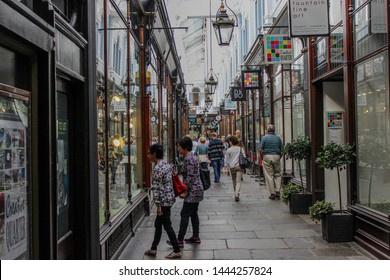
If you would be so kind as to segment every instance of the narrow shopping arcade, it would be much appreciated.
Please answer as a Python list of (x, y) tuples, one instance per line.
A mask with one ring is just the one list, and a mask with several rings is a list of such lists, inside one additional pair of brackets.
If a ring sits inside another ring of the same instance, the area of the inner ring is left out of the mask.
[[(186, 259), (334, 259), (356, 260), (390, 259), (390, 137), (389, 48), (390, 0), (336, 0), (314, 1), (269, 0), (0, 0), (0, 174), (0, 260), (49, 260)], [(187, 190), (174, 194), (179, 178)]]

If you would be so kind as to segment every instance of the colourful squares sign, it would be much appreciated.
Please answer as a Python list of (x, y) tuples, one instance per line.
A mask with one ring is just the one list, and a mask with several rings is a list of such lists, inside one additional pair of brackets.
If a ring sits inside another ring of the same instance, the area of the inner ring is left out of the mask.
[(343, 116), (342, 118), (343, 113), (341, 112), (328, 112), (327, 123), (327, 127), (330, 128), (342, 128), (343, 126)]
[(293, 62), (294, 55), (293, 54), (293, 46), (292, 41), (290, 37), (286, 35), (265, 35), (264, 38), (265, 64), (274, 64), (278, 63), (283, 64), (288, 64)]
[(259, 85), (260, 79), (260, 72), (258, 71), (242, 71), (242, 86), (244, 90), (247, 89), (255, 89), (259, 88), (260, 84)]

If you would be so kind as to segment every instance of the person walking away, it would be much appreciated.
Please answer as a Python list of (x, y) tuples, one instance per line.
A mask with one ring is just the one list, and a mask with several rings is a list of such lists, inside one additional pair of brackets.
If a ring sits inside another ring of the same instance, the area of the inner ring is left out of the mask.
[(221, 136), (221, 140), (223, 145), (223, 156), (221, 164), (222, 170), (222, 172), (226, 172), (226, 161), (227, 149), (229, 148), (229, 144), (226, 142), (226, 138), (225, 136)]
[[(184, 155), (184, 161), (182, 171), (184, 184), (188, 187), (186, 192), (179, 196), (185, 200), (180, 214), (181, 216), (180, 226), (178, 236), (178, 242), (180, 247), (184, 247), (184, 241), (187, 243), (201, 243), (199, 235), (199, 219), (198, 212), (199, 202), (203, 200), (204, 196), (204, 192), (200, 177), (199, 162), (196, 156), (192, 152), (192, 140), (188, 137), (184, 137), (179, 140), (177, 145), (178, 153)], [(192, 230), (192, 238), (184, 239), (188, 226), (190, 217), (191, 218)], [(167, 241), (168, 244), (173, 244), (169, 241)]]
[(263, 171), (265, 179), (266, 185), (270, 193), (269, 199), (280, 198), (281, 180), (281, 168), (280, 161), (283, 151), (283, 146), (281, 138), (275, 134), (275, 126), (271, 124), (267, 128), (267, 134), (262, 137), (259, 150), (260, 156), (262, 160), (263, 166)]
[(223, 151), (224, 147), (222, 142), (221, 140), (217, 138), (217, 136), (215, 132), (211, 133), (211, 135), (212, 140), (210, 142), (208, 146), (208, 156), (214, 171), (214, 180), (215, 184), (220, 182), (221, 168), (221, 163), (223, 156)]
[(157, 247), (161, 239), (163, 226), (173, 247), (173, 252), (164, 257), (169, 259), (180, 258), (182, 255), (172, 224), (170, 217), (171, 213), (171, 208), (175, 202), (175, 196), (173, 188), (172, 177), (173, 169), (163, 158), (163, 146), (157, 143), (150, 146), (147, 156), (155, 164), (152, 175), (152, 189), (154, 196), (154, 201), (157, 210), (157, 214), (154, 225), (155, 227), (154, 239), (151, 248), (145, 251), (144, 255), (152, 256), (156, 256), (157, 252)]
[(230, 141), (231, 147), (227, 149), (226, 164), (228, 169), (227, 174), (228, 176), (232, 176), (233, 187), (235, 195), (235, 201), (239, 201), (240, 199), (241, 180), (243, 172), (243, 171), (239, 164), (239, 157), (241, 152), (244, 155), (243, 149), (239, 146), (238, 147), (239, 142), (236, 136), (231, 136)]
[(208, 170), (208, 165), (209, 161), (208, 156), (208, 146), (206, 145), (206, 141), (205, 137), (201, 136), (199, 140), (200, 144), (198, 144), (195, 150), (195, 156), (197, 156), (202, 170)]

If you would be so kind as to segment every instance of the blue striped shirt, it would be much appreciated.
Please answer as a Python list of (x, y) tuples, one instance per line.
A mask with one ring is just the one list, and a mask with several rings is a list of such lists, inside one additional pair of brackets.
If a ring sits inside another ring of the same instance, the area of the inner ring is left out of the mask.
[(222, 142), (220, 139), (216, 138), (211, 141), (210, 142), (208, 148), (208, 154), (209, 158), (211, 161), (216, 160), (220, 160), (224, 157), (223, 152), (224, 147)]
[(282, 141), (280, 137), (274, 134), (268, 134), (264, 136), (263, 136), (261, 140), (260, 146), (259, 148), (263, 150), (263, 155), (279, 155), (283, 152), (283, 148)]

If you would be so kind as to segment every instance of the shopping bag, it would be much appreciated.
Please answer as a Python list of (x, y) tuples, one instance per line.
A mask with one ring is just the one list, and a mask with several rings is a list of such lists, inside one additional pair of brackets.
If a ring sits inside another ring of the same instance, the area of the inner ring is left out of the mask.
[(178, 174), (173, 174), (172, 179), (175, 196), (179, 196), (180, 195), (186, 191), (187, 191), (187, 187), (185, 185), (180, 179)]
[(240, 148), (239, 163), (239, 165), (241, 169), (245, 169), (249, 167), (249, 164), (247, 159), (243, 153), (242, 150), (242, 148)]
[(204, 191), (205, 190), (209, 189), (211, 185), (210, 175), (210, 171), (208, 170), (201, 169), (200, 172), (200, 176), (202, 183)]

